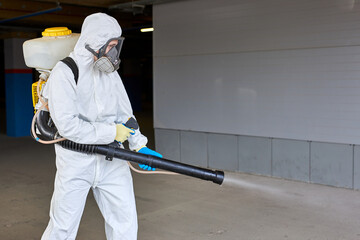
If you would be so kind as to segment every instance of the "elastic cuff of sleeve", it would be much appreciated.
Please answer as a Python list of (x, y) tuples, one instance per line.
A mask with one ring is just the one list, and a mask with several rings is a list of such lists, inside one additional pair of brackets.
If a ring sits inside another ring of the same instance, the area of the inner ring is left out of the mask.
[(146, 147), (146, 145), (144, 145), (139, 148), (134, 150), (137, 152), (144, 147)]

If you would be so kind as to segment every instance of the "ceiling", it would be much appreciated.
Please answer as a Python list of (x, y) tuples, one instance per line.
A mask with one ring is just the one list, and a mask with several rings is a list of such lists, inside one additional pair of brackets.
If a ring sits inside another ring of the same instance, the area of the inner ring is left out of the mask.
[(152, 5), (168, 2), (180, 1), (182, 0), (25, 0), (0, 0), (0, 38), (19, 37), (31, 37), (38, 36), (41, 31), (48, 27), (65, 26), (71, 29), (75, 32), (80, 32), (81, 25), (85, 17), (92, 13), (103, 12), (108, 14), (116, 18), (121, 26), (124, 32), (133, 30), (145, 26), (152, 26)]

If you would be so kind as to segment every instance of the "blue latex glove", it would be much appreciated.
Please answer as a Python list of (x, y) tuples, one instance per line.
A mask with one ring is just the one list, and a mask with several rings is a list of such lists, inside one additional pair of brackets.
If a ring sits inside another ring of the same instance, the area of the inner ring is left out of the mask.
[[(148, 148), (145, 146), (138, 150), (139, 153), (155, 156), (160, 158), (164, 157), (161, 154)], [(156, 168), (153, 168), (147, 165), (143, 164), (139, 164), (139, 167), (145, 170), (152, 171), (156, 170), (154, 169)]]

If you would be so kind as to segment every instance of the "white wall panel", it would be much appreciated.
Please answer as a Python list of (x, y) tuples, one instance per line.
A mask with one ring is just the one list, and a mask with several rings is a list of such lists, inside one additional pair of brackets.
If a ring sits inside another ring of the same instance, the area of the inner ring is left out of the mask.
[(360, 22), (360, 2), (347, 0), (306, 0), (302, 1), (288, 0), (248, 0), (238, 1), (195, 0), (154, 6), (154, 123), (156, 128), (162, 128), (245, 135), (344, 143), (360, 144), (360, 45), (360, 31), (358, 27)]
[(154, 56), (190, 55), (226, 52), (252, 51), (282, 49), (339, 46), (360, 44), (360, 2), (355, 0), (234, 0), (191, 0), (181, 2), (154, 6)]

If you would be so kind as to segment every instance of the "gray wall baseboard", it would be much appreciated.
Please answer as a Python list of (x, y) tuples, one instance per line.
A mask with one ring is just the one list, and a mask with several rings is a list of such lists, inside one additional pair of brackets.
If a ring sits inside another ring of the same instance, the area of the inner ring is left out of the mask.
[(198, 166), (225, 170), (270, 176), (299, 181), (360, 190), (360, 146), (349, 144), (343, 144), (316, 142), (296, 140), (221, 134), (165, 129), (161, 129), (155, 128), (155, 135), (156, 149), (168, 159)]

